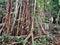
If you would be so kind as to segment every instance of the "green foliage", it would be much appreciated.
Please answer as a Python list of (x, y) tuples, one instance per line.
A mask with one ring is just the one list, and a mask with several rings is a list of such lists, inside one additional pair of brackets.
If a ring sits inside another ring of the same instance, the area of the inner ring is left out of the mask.
[(7, 0), (0, 0), (0, 3), (7, 2)]
[(10, 35), (8, 34), (2, 34), (2, 38), (7, 39), (5, 38), (10, 39)]
[(0, 43), (4, 44), (6, 42), (4, 41), (10, 40), (10, 35), (8, 34), (2, 34), (0, 41)]
[(45, 7), (47, 7), (45, 9), (50, 11), (50, 13), (53, 8), (52, 5), (53, 1), (51, 0), (47, 0)]
[(0, 39), (0, 43), (2, 43), (4, 45), (6, 41), (12, 40), (16, 42), (19, 42), (23, 44), (26, 44), (28, 41), (21, 38), (17, 36), (18, 37), (14, 37), (13, 40), (9, 34), (2, 34), (1, 38)]
[(46, 37), (44, 35), (43, 37), (36, 39), (34, 45), (36, 42), (36, 45), (38, 44), (39, 45), (46, 45), (47, 41)]
[(25, 44), (29, 41), (26, 40), (21, 40), (22, 44)]
[(3, 34), (1, 38), (0, 39), (0, 43), (4, 44), (6, 40), (7, 41), (11, 40), (11, 39), (14, 41), (19, 42), (23, 44), (26, 44), (28, 41), (21, 38), (17, 36), (18, 37), (13, 38), (13, 40), (9, 34)]
[(59, 1), (59, 6), (60, 4), (60, 0)]
[(22, 39), (19, 37), (15, 37), (13, 40), (17, 42), (20, 42)]
[(22, 44), (26, 44), (27, 42), (28, 41), (24, 40), (21, 38), (17, 36), (18, 37), (16, 37), (13, 39), (14, 41), (22, 43)]
[(33, 45), (37, 45), (36, 41), (35, 41), (31, 44)]
[[(52, 15), (54, 19), (53, 23), (56, 22), (56, 19), (60, 8), (60, 5), (59, 4), (60, 4), (60, 0), (46, 0), (44, 1), (44, 0), (37, 0), (37, 5), (38, 5), (38, 7), (40, 7), (40, 10), (44, 10), (45, 9), (47, 11), (49, 11)], [(46, 23), (46, 20), (45, 20), (46, 18), (43, 16), (42, 21)], [(59, 20), (59, 23), (60, 23), (60, 20)], [(44, 3), (46, 3), (44, 4)], [(59, 18), (60, 19), (60, 18)], [(48, 21), (47, 21), (48, 22)]]
[(38, 6), (40, 6), (43, 10), (44, 6), (44, 0), (37, 0), (37, 2)]
[(47, 17), (46, 16), (42, 16), (41, 18), (43, 23), (48, 23), (49, 22)]
[(46, 43), (47, 42), (46, 37), (42, 37), (40, 41), (42, 42), (40, 43)]
[(0, 0), (0, 3), (4, 2), (2, 1), (4, 0)]

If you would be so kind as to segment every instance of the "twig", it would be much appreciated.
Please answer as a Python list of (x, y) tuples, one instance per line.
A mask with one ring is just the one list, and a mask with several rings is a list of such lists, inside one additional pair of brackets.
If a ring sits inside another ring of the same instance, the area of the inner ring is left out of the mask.
[(16, 6), (15, 11), (15, 15), (13, 23), (11, 30), (12, 33), (12, 31), (16, 20), (18, 9), (18, 4), (19, 0), (16, 0)]
[[(19, 36), (9, 36), (12, 38), (18, 37), (22, 38), (26, 38), (28, 36), (26, 35), (23, 35)], [(0, 38), (2, 38), (1, 35)]]
[(3, 28), (5, 24), (4, 22), (2, 29), (1, 27), (0, 31), (0, 35), (3, 30)]
[(15, 44), (21, 43), (19, 42), (13, 42), (12, 45)]

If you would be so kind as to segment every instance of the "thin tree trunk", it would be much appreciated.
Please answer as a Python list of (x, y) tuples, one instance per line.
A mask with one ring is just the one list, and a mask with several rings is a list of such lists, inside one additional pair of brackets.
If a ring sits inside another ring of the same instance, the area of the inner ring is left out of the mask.
[(12, 8), (12, 0), (8, 0), (7, 11), (7, 13), (5, 21), (5, 26), (3, 31), (5, 32), (3, 33), (9, 33), (10, 23), (11, 16)]
[(14, 19), (11, 30), (12, 33), (16, 20), (18, 11), (18, 4), (19, 0), (16, 0), (16, 5), (14, 13), (15, 16)]

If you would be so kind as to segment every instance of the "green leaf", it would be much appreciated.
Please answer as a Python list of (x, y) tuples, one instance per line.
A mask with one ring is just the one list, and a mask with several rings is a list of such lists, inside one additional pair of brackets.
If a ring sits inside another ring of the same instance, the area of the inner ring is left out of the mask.
[(37, 45), (36, 41), (35, 41), (31, 44), (33, 45)]
[(17, 36), (17, 37), (14, 38), (15, 41), (20, 42), (21, 42), (22, 39), (21, 38)]
[(7, 2), (7, 0), (0, 0), (0, 3)]
[(2, 34), (2, 39), (10, 39), (10, 35), (8, 34)]
[(60, 0), (59, 1), (59, 6), (60, 4)]
[(47, 41), (45, 37), (42, 37), (41, 40), (42, 43), (46, 43)]
[(21, 40), (22, 44), (25, 44), (29, 41), (26, 40)]

